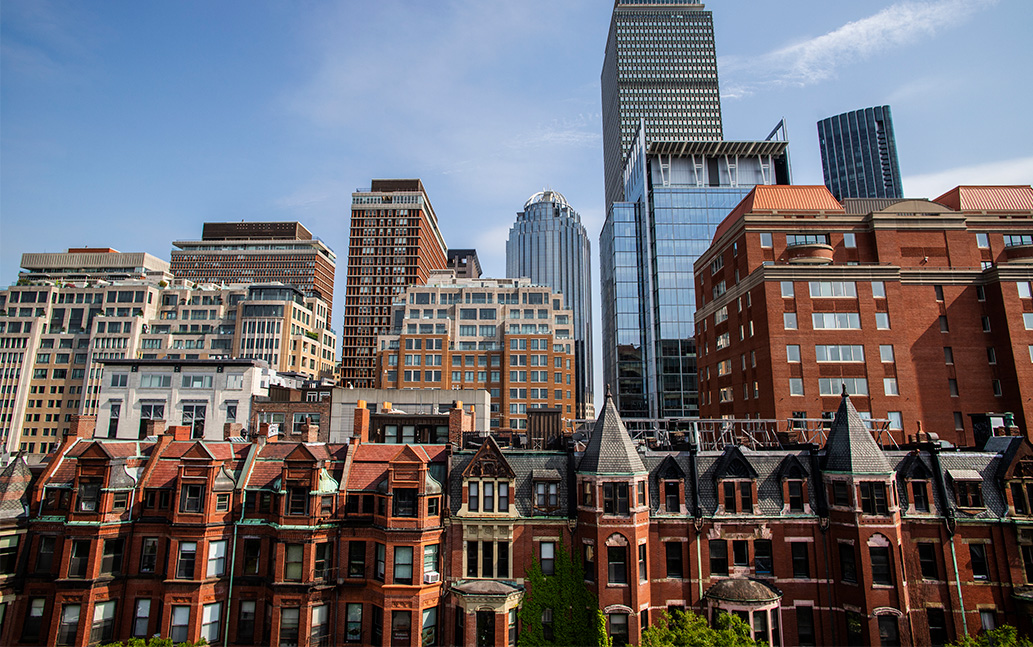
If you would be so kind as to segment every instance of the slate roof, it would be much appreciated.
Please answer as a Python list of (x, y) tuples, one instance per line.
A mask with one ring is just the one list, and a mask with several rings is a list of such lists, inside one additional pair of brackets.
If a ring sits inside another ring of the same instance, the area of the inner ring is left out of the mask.
[[(534, 473), (555, 472), (564, 477), (568, 474), (568, 456), (566, 452), (558, 451), (503, 450), (504, 457), (515, 474), (514, 483), (515, 492), (511, 496), (511, 501), (520, 516), (535, 516), (534, 503)], [(462, 475), (466, 467), (476, 454), (473, 450), (453, 453), (449, 482), (449, 504), (453, 515), (460, 510), (462, 503)], [(561, 478), (558, 482), (558, 505), (552, 515), (539, 511), (536, 516), (568, 516), (568, 490), (568, 478)]]
[(720, 580), (709, 588), (705, 594), (707, 598), (727, 601), (749, 603), (757, 603), (768, 602), (781, 599), (782, 593), (777, 589), (761, 581), (750, 578), (729, 578)]
[[(758, 499), (755, 503), (755, 515), (780, 515), (785, 504), (782, 491), (782, 467), (787, 455), (794, 455), (805, 467), (809, 466), (809, 456), (805, 450), (752, 450), (744, 447), (739, 449), (743, 457), (757, 474)], [(725, 454), (717, 452), (701, 452), (697, 457), (697, 468), (699, 472), (699, 483), (700, 503), (704, 516), (716, 515), (719, 500), (721, 496), (715, 478)], [(812, 513), (817, 500), (813, 478), (808, 478), (805, 482), (808, 490)], [(685, 460), (687, 470), (688, 455)]]
[(26, 515), (29, 498), (28, 491), (32, 478), (32, 474), (23, 457), (19, 454), (0, 474), (0, 519), (13, 519)]
[(597, 420), (592, 434), (578, 467), (578, 472), (612, 475), (620, 475), (641, 474), (646, 472), (645, 466), (622, 421), (611, 396), (607, 394), (605, 403)]
[(844, 393), (827, 438), (824, 450), (825, 455), (824, 470), (831, 472), (862, 474), (891, 474), (893, 470), (885, 455), (874, 439), (867, 425), (860, 417), (846, 393)]

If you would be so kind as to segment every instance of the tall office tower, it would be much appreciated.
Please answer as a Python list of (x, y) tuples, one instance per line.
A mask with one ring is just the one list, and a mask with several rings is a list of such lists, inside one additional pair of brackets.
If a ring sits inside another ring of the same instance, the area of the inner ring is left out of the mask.
[[(637, 140), (626, 160), (624, 202), (615, 202), (608, 211), (600, 237), (604, 377), (622, 416), (629, 418), (676, 418), (699, 415), (695, 335), (693, 316), (696, 302), (692, 263), (707, 249), (718, 225), (755, 185), (789, 184), (788, 142), (780, 140), (748, 142), (647, 142), (644, 129), (640, 127)], [(735, 284), (732, 279), (714, 288), (723, 291)]]
[(331, 322), (336, 254), (298, 222), (228, 222), (224, 223), (204, 223), (201, 241), (176, 241), (172, 244), (179, 249), (171, 252), (171, 271), (176, 278), (189, 280), (198, 283), (223, 283), (227, 284), (280, 282), (297, 287), (306, 295), (318, 297), (324, 301), (327, 312), (320, 318), (327, 322)]
[(412, 286), (394, 300), (391, 329), (380, 335), (377, 347), (377, 388), (484, 389), (491, 393), (490, 425), (492, 429), (528, 430), (528, 410), (549, 409), (567, 422), (575, 417), (572, 317), (561, 295), (546, 286), (534, 285), (529, 279), (459, 279), (453, 270), (435, 272), (425, 285)]
[(576, 414), (578, 418), (594, 418), (593, 391), (591, 275), (590, 269), (591, 261), (590, 243), (578, 213), (571, 208), (562, 194), (552, 191), (543, 191), (535, 194), (528, 199), (510, 231), (507, 243), (507, 278), (527, 277), (535, 284), (545, 286), (563, 294), (566, 306), (572, 310), (575, 362), (575, 380)]
[(845, 113), (819, 121), (817, 125), (825, 185), (837, 200), (848, 198), (902, 198), (903, 194), (890, 109), (888, 105), (863, 109)]
[(622, 175), (625, 159), (633, 143), (640, 120), (646, 119), (646, 140), (721, 140), (723, 136), (712, 14), (700, 3), (671, 0), (615, 0), (601, 76), (606, 203), (608, 208), (614, 202), (624, 200)]
[(341, 382), (356, 388), (373, 388), (375, 383), (374, 364), (374, 349), (377, 335), (391, 330), (391, 305), (396, 296), (403, 293), (407, 286), (426, 283), (432, 270), (445, 268), (447, 263), (447, 247), (439, 230), (436, 216), (420, 179), (372, 180), (370, 188), (353, 192), (342, 348)]

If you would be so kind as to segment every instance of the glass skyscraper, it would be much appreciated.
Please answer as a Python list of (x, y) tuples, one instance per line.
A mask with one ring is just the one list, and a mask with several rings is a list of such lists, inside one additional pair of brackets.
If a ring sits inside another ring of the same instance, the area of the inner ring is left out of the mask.
[(825, 185), (837, 200), (848, 198), (903, 198), (900, 169), (898, 161), (890, 107), (885, 105), (848, 112), (821, 120), (817, 125)]
[(699, 3), (669, 0), (615, 0), (601, 76), (606, 205), (624, 199), (622, 173), (625, 159), (632, 145), (640, 120), (645, 119), (647, 140), (721, 140), (723, 136), (712, 14)]
[(575, 346), (575, 399), (578, 418), (594, 418), (593, 393), (592, 313), (590, 266), (590, 243), (578, 213), (572, 209), (562, 194), (546, 190), (535, 194), (528, 199), (510, 231), (507, 243), (507, 278), (527, 277), (535, 284), (548, 287), (563, 294), (565, 307), (572, 311)]

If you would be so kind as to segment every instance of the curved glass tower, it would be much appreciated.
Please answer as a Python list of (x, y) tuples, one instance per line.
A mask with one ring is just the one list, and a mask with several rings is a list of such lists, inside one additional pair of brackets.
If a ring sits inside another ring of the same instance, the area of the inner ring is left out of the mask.
[(562, 294), (565, 301), (564, 306), (572, 310), (575, 351), (574, 393), (577, 418), (594, 418), (593, 391), (591, 278), (590, 273), (590, 243), (578, 213), (571, 208), (562, 194), (547, 190), (536, 193), (528, 199), (510, 231), (507, 243), (507, 278), (527, 277), (539, 285), (546, 286)]

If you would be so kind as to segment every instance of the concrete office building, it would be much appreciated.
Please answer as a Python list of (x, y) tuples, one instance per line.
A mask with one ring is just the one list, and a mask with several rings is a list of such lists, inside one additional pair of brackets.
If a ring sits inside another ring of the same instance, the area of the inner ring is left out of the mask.
[(171, 280), (170, 266), (168, 262), (157, 258), (145, 252), (125, 253), (109, 248), (84, 248), (69, 248), (65, 253), (26, 253), (22, 255), (19, 279), (30, 281), (39, 280), (60, 280), (65, 281), (98, 280), (149, 279), (154, 281)]
[(877, 420), (885, 436), (901, 443), (926, 431), (959, 446), (982, 447), (991, 433), (990, 414), (1011, 414), (1023, 430), (1033, 419), (1033, 190), (1030, 186), (958, 187), (935, 199), (847, 199), (841, 204), (822, 186), (757, 187), (724, 219), (709, 249), (696, 261), (696, 335), (701, 377), (701, 412), (705, 418), (756, 418), (779, 421), (794, 419), (802, 429), (835, 411), (844, 385), (860, 415)]
[(393, 305), (391, 330), (378, 336), (376, 361), (378, 388), (487, 389), (491, 395), (490, 429), (526, 430), (529, 408), (559, 408), (563, 420), (574, 420), (573, 347), (572, 315), (560, 294), (524, 279), (457, 279), (450, 270), (435, 273), (426, 285), (410, 286)]
[(189, 280), (196, 283), (214, 283), (237, 284), (279, 282), (294, 286), (307, 296), (316, 296), (322, 300), (327, 311), (320, 316), (328, 325), (332, 320), (332, 310), (336, 256), (330, 248), (298, 222), (226, 222), (222, 223), (204, 223), (200, 241), (175, 241), (171, 256), (171, 271), (176, 278)]
[(849, 198), (903, 198), (901, 178), (890, 107), (885, 105), (848, 112), (819, 121), (817, 125), (820, 150), (825, 185), (837, 200)]
[(606, 202), (607, 210), (613, 202), (625, 200), (623, 172), (626, 158), (634, 143), (641, 119), (646, 121), (646, 137), (648, 141), (722, 140), (723, 134), (712, 14), (702, 4), (675, 0), (615, 0), (607, 41), (601, 77)]
[(375, 386), (374, 352), (377, 335), (390, 330), (391, 303), (409, 286), (425, 283), (433, 270), (445, 268), (447, 264), (447, 247), (438, 227), (437, 217), (421, 181), (417, 179), (373, 180), (370, 188), (353, 192), (352, 203), (344, 325), (342, 331), (341, 384), (358, 388), (371, 388)]
[(563, 195), (554, 191), (543, 191), (535, 194), (528, 199), (510, 231), (506, 249), (507, 278), (527, 277), (535, 284), (545, 286), (563, 295), (565, 304), (572, 312), (574, 343), (576, 416), (581, 419), (594, 417), (594, 409), (591, 277), (591, 254), (590, 243), (578, 213), (570, 206)]
[(600, 235), (601, 298), (604, 378), (611, 389), (622, 416), (630, 418), (679, 418), (699, 415), (694, 318), (693, 314), (696, 299), (692, 270), (696, 258), (707, 249), (718, 225), (754, 186), (789, 183), (787, 141), (729, 142), (649, 142), (642, 127), (624, 169), (626, 201), (612, 204)]

